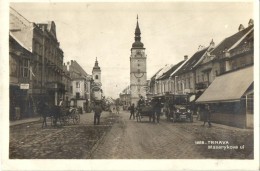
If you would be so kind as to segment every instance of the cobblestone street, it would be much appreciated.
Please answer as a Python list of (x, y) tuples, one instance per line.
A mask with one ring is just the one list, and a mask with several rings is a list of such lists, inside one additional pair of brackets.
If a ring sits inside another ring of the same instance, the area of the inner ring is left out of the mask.
[[(196, 120), (192, 123), (175, 123), (167, 122), (163, 115), (159, 124), (153, 123), (149, 123), (147, 117), (142, 118), (142, 122), (137, 124), (136, 120), (129, 120), (129, 112), (121, 111), (119, 115), (113, 114), (106, 112), (102, 113), (101, 124), (97, 126), (93, 126), (93, 113), (89, 113), (81, 115), (81, 121), (79, 125), (71, 125), (58, 128), (52, 128), (49, 123), (47, 128), (42, 129), (40, 121), (10, 126), (10, 153), (9, 155), (11, 159), (200, 159), (211, 158), (226, 159), (230, 158), (249, 159), (253, 159), (253, 130), (236, 128), (213, 123), (213, 127), (210, 128), (201, 126), (202, 122)], [(215, 148), (223, 148), (220, 146), (238, 146), (239, 149), (208, 149), (210, 145), (218, 147)], [(244, 145), (244, 149), (239, 148)]]
[(100, 125), (94, 126), (93, 123), (93, 113), (86, 113), (81, 115), (80, 125), (75, 125), (71, 124), (67, 126), (56, 128), (51, 127), (50, 122), (48, 123), (48, 127), (43, 129), (41, 127), (41, 122), (33, 122), (15, 125), (10, 127), (10, 144), (9, 157), (12, 159), (77, 159), (86, 158), (86, 156), (90, 156), (91, 150), (101, 137), (110, 129), (112, 125), (116, 120), (116, 116), (107, 112), (103, 112), (101, 117), (101, 121)]

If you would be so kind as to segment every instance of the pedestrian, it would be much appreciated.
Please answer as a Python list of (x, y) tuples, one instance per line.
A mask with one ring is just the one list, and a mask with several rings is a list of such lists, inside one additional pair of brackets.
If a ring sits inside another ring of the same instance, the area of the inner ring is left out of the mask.
[(162, 106), (160, 98), (158, 99), (159, 98), (155, 99), (154, 98), (153, 109), (153, 113), (154, 111), (153, 116), (153, 122), (155, 122), (155, 117), (156, 115), (157, 122), (158, 124), (160, 120), (161, 110)]
[(38, 107), (38, 114), (39, 112), (43, 119), (42, 125), (42, 129), (44, 127), (47, 127), (47, 123), (46, 119), (48, 114), (48, 106), (44, 101), (42, 98), (39, 102)]
[(97, 125), (95, 124), (99, 125), (100, 123), (100, 118), (102, 111), (102, 109), (99, 103), (97, 101), (94, 107), (94, 125)]
[(138, 102), (138, 107), (141, 107), (145, 105), (145, 100), (144, 102), (143, 96), (140, 96), (140, 98)]
[(213, 126), (211, 124), (211, 113), (210, 106), (207, 104), (205, 104), (203, 109), (204, 121), (203, 126), (205, 126), (205, 123), (208, 122), (209, 127)]
[(130, 107), (130, 118), (129, 119), (131, 120), (132, 115), (134, 120), (135, 118), (135, 113), (134, 115), (135, 111), (135, 104), (133, 103)]
[(117, 105), (116, 108), (116, 114), (119, 114), (119, 105)]

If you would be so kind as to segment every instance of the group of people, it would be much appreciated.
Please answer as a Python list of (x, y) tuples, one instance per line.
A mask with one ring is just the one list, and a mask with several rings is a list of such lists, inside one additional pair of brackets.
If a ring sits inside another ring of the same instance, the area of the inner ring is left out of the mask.
[[(205, 126), (206, 122), (210, 128), (212, 126), (211, 121), (211, 112), (210, 105), (208, 104), (202, 104), (204, 105), (200, 105), (198, 108), (199, 115), (203, 117), (203, 121), (204, 121), (202, 126)], [(159, 123), (160, 120), (161, 110), (163, 106), (160, 100), (161, 99), (153, 99), (152, 105), (153, 111), (153, 122), (155, 122), (155, 115), (157, 119), (157, 123)], [(134, 103), (127, 109), (130, 111), (130, 115), (129, 119), (131, 120), (131, 118), (135, 119), (136, 115), (135, 115), (141, 107), (145, 106), (146, 103), (145, 102), (144, 98), (141, 96), (137, 104), (137, 106), (136, 108)], [(173, 106), (171, 102), (170, 100), (168, 105), (170, 111), (169, 112), (173, 111), (172, 110), (170, 106)]]
[[(162, 104), (160, 100), (161, 99), (153, 99), (152, 104), (151, 104), (153, 112), (152, 113), (153, 122), (155, 122), (155, 115), (157, 119), (157, 123), (159, 123), (160, 119)], [(139, 111), (140, 113), (142, 106), (143, 108), (146, 104), (147, 105), (143, 97), (144, 96), (140, 96), (140, 98), (137, 104), (137, 106), (136, 108), (134, 103), (128, 108), (130, 112), (130, 116), (129, 118), (130, 120), (133, 116), (133, 119), (136, 119), (134, 118), (138, 116), (134, 114), (136, 113), (137, 115)]]

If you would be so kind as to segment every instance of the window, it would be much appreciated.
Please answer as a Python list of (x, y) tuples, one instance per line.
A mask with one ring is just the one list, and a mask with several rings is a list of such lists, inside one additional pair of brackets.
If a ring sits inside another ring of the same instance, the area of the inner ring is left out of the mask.
[(97, 76), (96, 74), (95, 79), (98, 79), (98, 75)]
[(80, 82), (76, 82), (76, 88), (80, 88)]
[(76, 99), (79, 99), (80, 97), (80, 93), (77, 92), (76, 95)]
[(29, 60), (28, 59), (24, 59), (22, 60), (21, 71), (21, 76), (25, 78), (28, 78), (29, 76)]

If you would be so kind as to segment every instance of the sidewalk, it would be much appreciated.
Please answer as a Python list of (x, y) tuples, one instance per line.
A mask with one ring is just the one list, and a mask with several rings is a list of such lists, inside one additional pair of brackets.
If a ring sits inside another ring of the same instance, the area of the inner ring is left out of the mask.
[[(35, 122), (40, 122), (42, 118), (39, 116), (31, 118), (20, 119), (22, 120), (9, 121), (10, 125), (8, 126), (13, 126), (23, 124)], [(93, 120), (93, 116), (94, 116), (93, 112), (91, 113), (84, 113), (80, 115), (82, 121), (80, 122), (87, 122), (84, 120), (89, 120), (87, 121), (89, 125), (91, 123), (92, 125)], [(104, 113), (103, 111), (101, 116), (103, 116), (103, 117), (109, 114), (109, 112), (105, 111)], [(48, 119), (49, 119), (47, 116), (47, 121), (48, 123)]]
[[(243, 128), (232, 126), (227, 125), (219, 123), (215, 123), (214, 120), (212, 123), (211, 121), (212, 127), (212, 128), (217, 127), (229, 130), (238, 131), (252, 131), (255, 129), (253, 128)], [(197, 118), (196, 118), (193, 120), (195, 125), (203, 125), (204, 121), (197, 120)], [(206, 128), (208, 125), (208, 123), (206, 123), (205, 126)]]
[(39, 122), (41, 119), (42, 118), (38, 116), (38, 117), (29, 118), (21, 119), (22, 120), (9, 121), (9, 126), (13, 126), (23, 124), (34, 122)]

